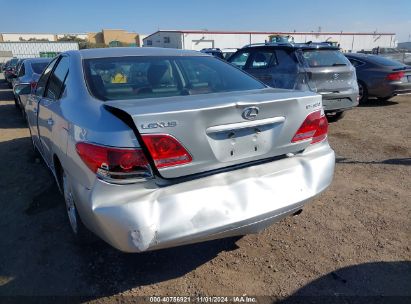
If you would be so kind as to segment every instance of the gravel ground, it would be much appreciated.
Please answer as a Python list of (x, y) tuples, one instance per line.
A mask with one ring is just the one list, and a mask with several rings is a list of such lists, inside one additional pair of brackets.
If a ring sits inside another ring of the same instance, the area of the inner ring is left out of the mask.
[[(334, 181), (329, 189), (307, 206), (301, 215), (288, 218), (259, 234), (231, 239), (226, 239), (143, 254), (123, 254), (101, 242), (89, 247), (81, 248), (74, 244), (65, 215), (62, 199), (50, 174), (43, 163), (33, 155), (28, 130), (19, 112), (15, 109), (11, 92), (0, 79), (0, 159), (2, 163), (0, 178), (0, 294), (4, 299), (21, 300), (3, 296), (88, 296), (88, 300), (99, 302), (127, 301), (129, 295), (162, 296), (234, 295), (277, 296), (281, 302), (288, 302), (291, 296), (317, 296), (309, 299), (313, 303), (320, 303), (332, 296), (370, 296), (363, 303), (377, 302), (382, 299), (389, 299), (396, 303), (411, 301), (411, 205), (411, 96), (397, 97), (387, 103), (372, 101), (347, 113), (342, 120), (330, 124), (329, 140), (338, 155)], [(404, 296), (384, 298), (379, 296)]]

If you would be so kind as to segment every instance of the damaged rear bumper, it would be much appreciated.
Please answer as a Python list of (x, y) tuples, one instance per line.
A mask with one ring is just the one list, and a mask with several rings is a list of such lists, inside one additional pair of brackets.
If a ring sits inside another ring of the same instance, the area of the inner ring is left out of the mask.
[(309, 147), (304, 153), (272, 162), (218, 174), (165, 187), (159, 187), (154, 181), (129, 185), (112, 185), (98, 179), (90, 191), (74, 181), (72, 182), (77, 208), (83, 221), (88, 228), (114, 247), (124, 252), (138, 252), (170, 247), (220, 238), (258, 232), (269, 225), (298, 210), (306, 203), (330, 185), (333, 176), (335, 160), (334, 152), (326, 142)]

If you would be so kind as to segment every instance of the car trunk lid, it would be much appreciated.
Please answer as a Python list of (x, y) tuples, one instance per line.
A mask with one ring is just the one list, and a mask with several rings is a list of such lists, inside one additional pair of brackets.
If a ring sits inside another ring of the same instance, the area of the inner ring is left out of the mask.
[(127, 113), (132, 119), (138, 132), (142, 137), (146, 134), (164, 134), (171, 135), (190, 153), (192, 160), (187, 164), (158, 168), (159, 174), (165, 178), (175, 178), (199, 173), (286, 154), (303, 150), (310, 144), (310, 140), (291, 144), (291, 140), (299, 127), (309, 113), (321, 108), (321, 97), (312, 93), (275, 89), (261, 90), (175, 97), (114, 101), (105, 102), (105, 107), (117, 109)]

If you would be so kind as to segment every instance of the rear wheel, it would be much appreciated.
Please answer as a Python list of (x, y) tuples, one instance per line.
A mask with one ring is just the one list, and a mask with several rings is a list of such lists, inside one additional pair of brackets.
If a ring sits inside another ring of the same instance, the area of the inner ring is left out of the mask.
[(368, 99), (368, 91), (366, 86), (362, 81), (358, 81), (359, 93), (359, 102), (360, 104), (365, 103)]
[(82, 222), (77, 210), (72, 190), (70, 182), (68, 177), (64, 170), (60, 167), (60, 178), (61, 190), (63, 193), (64, 199), (65, 201), (66, 211), (70, 226), (73, 233), (77, 242), (81, 244), (86, 244), (91, 242), (95, 240), (93, 234), (86, 228)]

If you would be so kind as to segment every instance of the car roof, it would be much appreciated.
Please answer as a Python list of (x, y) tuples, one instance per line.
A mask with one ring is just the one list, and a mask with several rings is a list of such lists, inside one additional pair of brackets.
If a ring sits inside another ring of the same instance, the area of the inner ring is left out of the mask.
[(395, 59), (394, 59), (387, 57), (373, 54), (351, 53), (349, 54), (345, 54), (347, 58), (357, 59), (361, 61), (384, 67), (386, 68), (391, 66), (392, 67), (408, 67), (410, 66), (406, 64)]
[(218, 48), (205, 48), (200, 51), (222, 51)]
[(206, 54), (199, 52), (195, 51), (167, 48), (145, 47), (115, 47), (113, 48), (101, 48), (87, 49), (75, 51), (69, 51), (66, 53), (78, 53), (83, 59), (100, 58), (112, 57), (135, 56), (207, 56)]
[(376, 55), (361, 53), (345, 53), (344, 55), (348, 57), (361, 58), (362, 58), (372, 55), (370, 56), (374, 56)]
[(26, 61), (24, 62), (33, 63), (48, 62), (49, 62), (54, 58), (28, 58), (24, 60)]
[[(347, 54), (343, 54), (348, 58), (350, 58), (362, 60), (368, 60), (372, 61), (374, 60), (372, 59), (381, 58), (381, 56), (373, 54), (355, 53), (345, 53)], [(390, 58), (385, 58), (387, 59), (389, 59)], [(382, 57), (384, 58), (386, 57)]]

